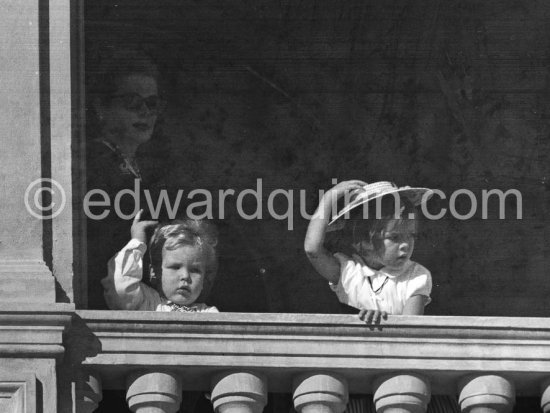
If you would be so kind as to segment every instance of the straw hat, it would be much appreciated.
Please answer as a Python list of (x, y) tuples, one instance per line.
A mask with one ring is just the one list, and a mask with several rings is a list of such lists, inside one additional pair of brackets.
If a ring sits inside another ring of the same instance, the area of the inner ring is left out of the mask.
[(391, 194), (397, 194), (401, 197), (406, 197), (415, 206), (427, 201), (433, 194), (432, 189), (405, 186), (403, 187), (397, 187), (394, 183), (383, 181), (364, 185), (362, 188), (353, 192), (350, 202), (342, 208), (330, 222), (329, 225), (331, 225), (340, 218), (355, 208), (375, 199)]

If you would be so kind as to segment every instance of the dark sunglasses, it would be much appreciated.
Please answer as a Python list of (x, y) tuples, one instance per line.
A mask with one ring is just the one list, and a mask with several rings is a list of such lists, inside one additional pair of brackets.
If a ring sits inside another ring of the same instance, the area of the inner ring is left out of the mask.
[(128, 110), (136, 112), (142, 109), (144, 104), (150, 112), (157, 114), (162, 112), (165, 108), (165, 101), (156, 95), (149, 96), (145, 98), (140, 95), (136, 93), (127, 93), (129, 94), (112, 95), (111, 98), (120, 100), (124, 108)]

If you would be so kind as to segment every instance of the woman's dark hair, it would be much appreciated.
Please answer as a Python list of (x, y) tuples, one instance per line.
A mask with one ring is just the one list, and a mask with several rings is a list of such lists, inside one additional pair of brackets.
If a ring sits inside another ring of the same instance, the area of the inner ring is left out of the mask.
[(155, 62), (143, 52), (135, 50), (113, 50), (110, 55), (102, 57), (98, 64), (94, 65), (87, 70), (87, 74), (89, 77), (89, 84), (88, 93), (92, 98), (99, 99), (105, 104), (117, 90), (120, 80), (127, 76), (136, 74), (150, 76), (159, 83), (159, 72)]

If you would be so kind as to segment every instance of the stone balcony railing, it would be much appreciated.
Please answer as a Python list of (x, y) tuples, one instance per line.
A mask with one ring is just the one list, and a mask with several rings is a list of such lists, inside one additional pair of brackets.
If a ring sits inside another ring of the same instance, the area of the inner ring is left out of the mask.
[(423, 412), (432, 395), (456, 395), (463, 412), (506, 412), (513, 408), (515, 396), (539, 397), (543, 413), (550, 413), (550, 318), (531, 318), (392, 316), (379, 327), (371, 329), (351, 315), (289, 314), (196, 314), (141, 312), (77, 311), (69, 304), (37, 305), (1, 304), (0, 309), (0, 412), (86, 413), (95, 410), (101, 400), (103, 388), (125, 390), (131, 410), (142, 413), (177, 412), (184, 389), (210, 392), (217, 413), (262, 412), (268, 392), (291, 393), (298, 412), (342, 412), (350, 393), (373, 395), (378, 412)]
[(550, 319), (536, 318), (391, 316), (378, 328), (369, 328), (352, 315), (291, 314), (187, 314), (177, 313), (77, 311), (65, 341), (65, 347), (74, 369), (79, 370), (81, 379), (76, 385), (77, 412), (92, 412), (100, 401), (102, 389), (125, 389), (131, 411), (143, 413), (178, 411), (183, 390), (209, 390), (216, 412), (261, 412), (267, 400), (267, 392), (291, 392), (298, 412), (342, 412), (351, 393), (373, 394), (377, 412), (424, 412), (432, 394), (456, 395), (463, 412), (511, 412), (516, 395), (540, 397), (543, 411), (550, 412)]

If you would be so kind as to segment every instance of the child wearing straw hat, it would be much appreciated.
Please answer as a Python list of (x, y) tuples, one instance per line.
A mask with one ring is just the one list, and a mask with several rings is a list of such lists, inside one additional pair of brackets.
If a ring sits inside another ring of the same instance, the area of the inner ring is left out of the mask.
[[(321, 199), (317, 210), (310, 222), (304, 244), (305, 251), (310, 261), (319, 274), (327, 279), (340, 301), (360, 310), (358, 317), (367, 323), (378, 323), (389, 314), (423, 315), (425, 305), (429, 304), (432, 285), (430, 270), (410, 259), (414, 249), (417, 224), (417, 206), (424, 202), (432, 195), (432, 191), (426, 188), (398, 187), (388, 181), (368, 184), (358, 179), (339, 183), (329, 190)], [(329, 251), (325, 245), (325, 234), (335, 228), (342, 229), (349, 246), (345, 255), (343, 251)], [(345, 205), (331, 221), (331, 215), (342, 197)]]
[[(389, 314), (421, 315), (429, 302), (432, 285), (430, 270), (410, 259), (414, 249), (418, 215), (416, 208), (426, 202), (434, 192), (426, 188), (398, 187), (389, 182), (366, 183), (358, 180), (339, 182), (321, 198), (318, 208), (309, 225), (304, 245), (307, 256), (314, 267), (328, 281), (340, 301), (359, 309), (359, 318), (368, 323), (378, 323)], [(433, 395), (426, 412), (458, 413), (460, 410), (454, 396)], [(372, 413), (376, 411), (371, 398), (351, 396), (345, 413)], [(342, 237), (349, 245), (342, 245), (334, 254), (325, 247), (325, 233), (339, 229)], [(330, 216), (343, 197), (344, 206), (331, 221)]]

